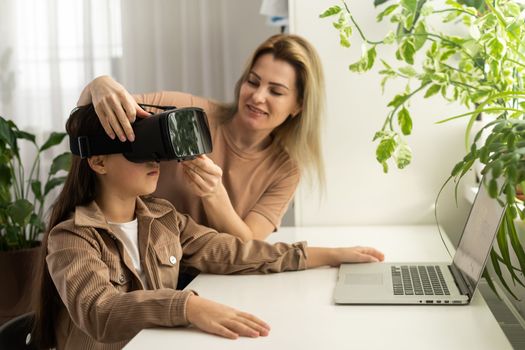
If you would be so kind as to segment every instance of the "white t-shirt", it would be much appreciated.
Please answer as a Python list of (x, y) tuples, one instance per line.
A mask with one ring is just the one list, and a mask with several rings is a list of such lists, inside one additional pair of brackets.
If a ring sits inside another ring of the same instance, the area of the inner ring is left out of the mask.
[(138, 223), (137, 219), (133, 219), (135, 220), (129, 222), (123, 223), (118, 223), (108, 222), (111, 228), (119, 237), (122, 241), (130, 257), (137, 272), (146, 289), (148, 285), (146, 280), (144, 271), (143, 271), (141, 266), (138, 245)]

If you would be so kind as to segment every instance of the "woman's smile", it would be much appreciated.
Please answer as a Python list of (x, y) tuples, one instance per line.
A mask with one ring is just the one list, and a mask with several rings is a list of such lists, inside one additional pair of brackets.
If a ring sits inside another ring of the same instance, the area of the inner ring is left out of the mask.
[(268, 116), (268, 113), (250, 104), (247, 104), (247, 109), (253, 114), (258, 117), (261, 117)]

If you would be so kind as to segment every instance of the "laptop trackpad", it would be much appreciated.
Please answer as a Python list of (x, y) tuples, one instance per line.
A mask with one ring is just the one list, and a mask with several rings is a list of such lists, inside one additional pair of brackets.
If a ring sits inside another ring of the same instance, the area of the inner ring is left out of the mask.
[(383, 273), (346, 273), (344, 283), (354, 285), (379, 285), (383, 284)]

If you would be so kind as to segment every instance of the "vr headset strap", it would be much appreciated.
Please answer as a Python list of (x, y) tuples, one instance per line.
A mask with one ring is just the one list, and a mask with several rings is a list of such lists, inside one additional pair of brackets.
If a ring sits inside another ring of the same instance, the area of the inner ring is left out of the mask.
[(102, 136), (81, 136), (77, 138), (70, 138), (70, 149), (72, 153), (81, 157), (82, 158), (86, 158), (95, 155), (100, 155), (132, 152), (132, 147), (131, 142), (127, 141), (123, 142), (117, 139), (113, 140), (104, 135)]

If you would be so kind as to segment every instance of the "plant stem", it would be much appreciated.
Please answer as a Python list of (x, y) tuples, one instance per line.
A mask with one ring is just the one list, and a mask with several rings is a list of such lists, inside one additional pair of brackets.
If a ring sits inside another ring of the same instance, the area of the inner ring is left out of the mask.
[(26, 193), (30, 194), (29, 193), (29, 191), (33, 177), (34, 171), (38, 163), (38, 167), (39, 165), (40, 152), (37, 148), (37, 153), (35, 157), (29, 174), (27, 187), (26, 188)]
[(445, 9), (432, 11), (432, 14), (434, 14), (448, 12), (459, 12), (464, 13), (471, 16), (476, 17), (477, 17), (476, 15), (469, 12), (461, 9), (449, 8), (450, 9)]
[(343, 0), (342, 2), (343, 2), (345, 9), (348, 14), (350, 18), (350, 19), (358, 31), (362, 40), (369, 44), (374, 45), (380, 44), (384, 44), (384, 41), (372, 41), (367, 39), (364, 34), (360, 27), (352, 15), (347, 4), (346, 5), (346, 1)]

